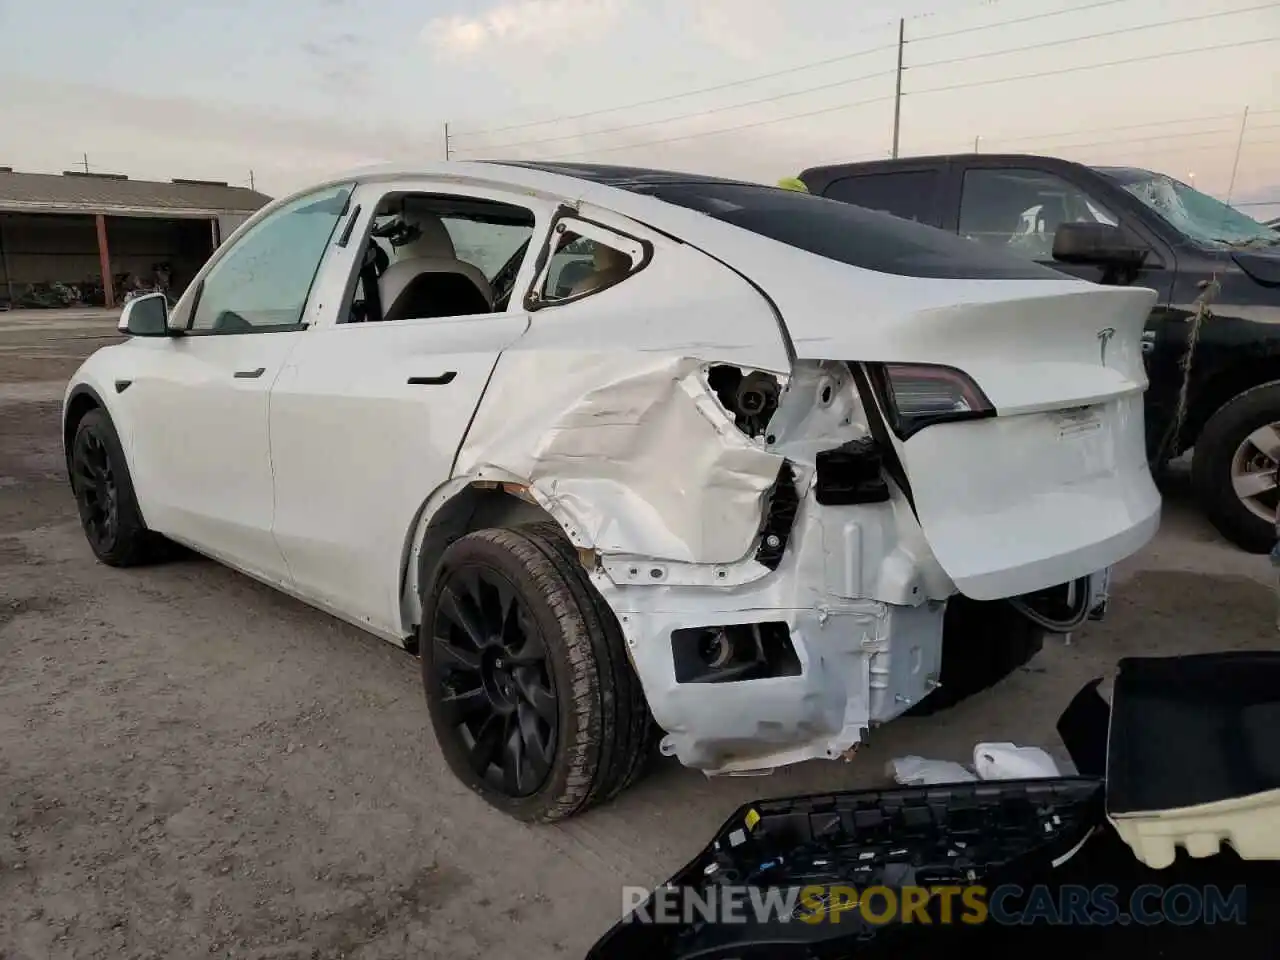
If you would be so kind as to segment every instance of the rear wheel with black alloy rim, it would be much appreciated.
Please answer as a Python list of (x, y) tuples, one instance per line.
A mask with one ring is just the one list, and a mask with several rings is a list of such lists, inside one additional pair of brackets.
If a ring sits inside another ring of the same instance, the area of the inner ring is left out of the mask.
[(164, 559), (167, 553), (165, 540), (147, 529), (140, 512), (122, 446), (113, 424), (104, 410), (96, 409), (86, 413), (77, 425), (68, 454), (68, 468), (83, 531), (94, 554), (102, 562), (112, 566), (127, 567)]
[(457, 541), (444, 552), (431, 592), (425, 599), (419, 644), (425, 692), (434, 731), (450, 769), (460, 780), (494, 806), (519, 819), (545, 822), (567, 818), (615, 795), (639, 777), (653, 746), (655, 730), (615, 618), (591, 585), (575, 551), (553, 523), (523, 527), (480, 530)]

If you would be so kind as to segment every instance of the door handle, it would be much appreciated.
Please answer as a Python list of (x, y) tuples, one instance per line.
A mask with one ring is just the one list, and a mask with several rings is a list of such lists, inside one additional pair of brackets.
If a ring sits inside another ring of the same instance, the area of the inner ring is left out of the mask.
[(446, 385), (452, 382), (456, 377), (456, 371), (448, 371), (442, 374), (434, 376), (426, 376), (410, 377), (407, 381), (409, 385)]
[(252, 370), (236, 371), (233, 378), (242, 379), (255, 379), (261, 376), (265, 371), (265, 367), (260, 367)]

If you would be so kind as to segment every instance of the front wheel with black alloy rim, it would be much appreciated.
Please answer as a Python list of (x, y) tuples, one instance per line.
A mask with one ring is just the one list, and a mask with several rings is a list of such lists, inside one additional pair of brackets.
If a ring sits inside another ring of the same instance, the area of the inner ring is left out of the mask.
[(86, 412), (77, 425), (68, 452), (68, 469), (83, 531), (94, 555), (102, 562), (111, 566), (128, 567), (165, 559), (167, 543), (162, 538), (148, 530), (141, 515), (122, 445), (110, 417), (101, 408)]
[(1192, 465), (1192, 480), (1200, 507), (1219, 532), (1234, 544), (1252, 553), (1268, 553), (1276, 543), (1277, 469), (1280, 464), (1280, 381), (1248, 389), (1230, 401), (1212, 415), (1196, 440)]
[(520, 820), (546, 822), (568, 818), (616, 795), (640, 776), (654, 746), (655, 729), (615, 618), (594, 589), (576, 553), (553, 523), (481, 530), (459, 539), (445, 551), (424, 604), (419, 646), (425, 693), (435, 735), (449, 768), (466, 785), (492, 805)]

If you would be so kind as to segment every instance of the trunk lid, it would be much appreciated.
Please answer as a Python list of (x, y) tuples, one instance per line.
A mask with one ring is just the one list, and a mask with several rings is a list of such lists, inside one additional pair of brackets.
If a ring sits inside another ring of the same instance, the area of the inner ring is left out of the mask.
[[(887, 438), (899, 457), (920, 525), (938, 561), (962, 593), (979, 601), (1021, 595), (1089, 575), (1134, 553), (1153, 536), (1159, 524), (1160, 498), (1150, 475), (1145, 448), (1143, 397), (1147, 384), (1141, 353), (1141, 333), (1157, 295), (1148, 289), (1105, 287), (1074, 280), (946, 280), (887, 276), (813, 258), (814, 268), (767, 285), (801, 358), (846, 360), (854, 363), (940, 365), (962, 372), (982, 391), (995, 413), (985, 418), (935, 422), (905, 436), (890, 430)], [(805, 273), (806, 294), (795, 281)], [(882, 413), (886, 398), (876, 390)]]

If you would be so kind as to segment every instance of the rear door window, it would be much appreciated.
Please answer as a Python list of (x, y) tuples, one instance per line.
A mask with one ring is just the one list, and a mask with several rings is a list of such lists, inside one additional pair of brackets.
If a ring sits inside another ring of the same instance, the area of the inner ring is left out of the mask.
[(843, 178), (830, 184), (823, 195), (828, 198), (874, 210), (882, 211), (904, 219), (934, 225), (939, 223), (936, 199), (939, 174), (938, 170), (916, 170), (887, 173), (867, 174)]
[(977, 279), (1062, 279), (1062, 274), (1005, 251), (976, 244), (942, 230), (877, 211), (800, 192), (754, 184), (709, 180), (637, 185), (628, 188), (700, 212), (724, 222), (817, 255), (846, 264), (883, 273), (926, 278)]

